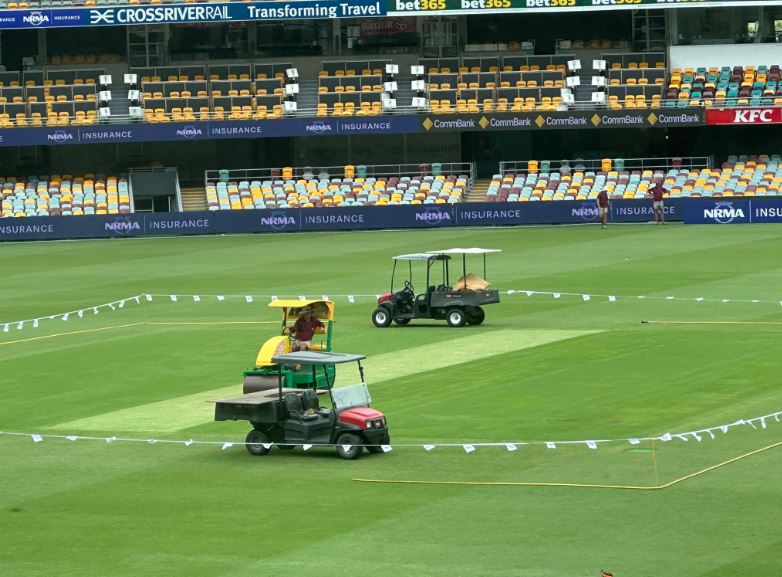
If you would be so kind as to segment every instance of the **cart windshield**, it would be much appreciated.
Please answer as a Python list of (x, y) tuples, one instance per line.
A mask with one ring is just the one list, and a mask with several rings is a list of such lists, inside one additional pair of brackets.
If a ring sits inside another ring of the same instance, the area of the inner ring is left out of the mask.
[(338, 410), (359, 406), (367, 406), (371, 403), (371, 398), (367, 387), (365, 383), (361, 383), (332, 389), (331, 393), (333, 398), (334, 408)]

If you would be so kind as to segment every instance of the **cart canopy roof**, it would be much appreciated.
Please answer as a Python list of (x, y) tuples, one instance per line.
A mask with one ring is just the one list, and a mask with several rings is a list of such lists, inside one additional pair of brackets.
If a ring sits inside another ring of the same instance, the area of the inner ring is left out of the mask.
[(322, 319), (333, 320), (334, 316), (334, 302), (329, 300), (315, 299), (277, 299), (270, 302), (268, 306), (273, 308), (290, 309), (292, 314), (295, 314), (297, 309), (307, 306), (311, 307), (315, 316)]
[(320, 365), (340, 364), (359, 361), (365, 359), (366, 355), (348, 354), (329, 352), (303, 351), (298, 351), (285, 354), (277, 355), (272, 358), (272, 362), (280, 364)]
[(433, 258), (437, 255), (429, 253), (414, 253), (408, 254), (400, 255), (392, 257), (393, 260), (402, 260), (406, 261), (421, 260), (428, 260)]
[(474, 248), (454, 248), (442, 250), (434, 251), (428, 251), (428, 254), (450, 255), (463, 254), (485, 254), (490, 253), (501, 252), (501, 249), (489, 249), (473, 247)]

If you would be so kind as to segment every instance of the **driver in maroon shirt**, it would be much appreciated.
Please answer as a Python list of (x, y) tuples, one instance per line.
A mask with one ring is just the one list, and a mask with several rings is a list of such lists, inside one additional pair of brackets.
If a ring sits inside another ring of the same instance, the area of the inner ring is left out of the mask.
[(301, 314), (292, 327), (290, 332), (292, 337), (291, 344), (291, 351), (305, 351), (310, 349), (311, 345), (311, 341), (316, 331), (324, 329), (324, 325), (313, 313), (311, 306), (306, 306), (301, 309)]
[(664, 195), (670, 192), (661, 185), (661, 179), (655, 179), (655, 185), (647, 191), (652, 196), (653, 204), (653, 208), (655, 220), (658, 224), (665, 224), (664, 217), (664, 210), (663, 201)]
[(603, 229), (607, 228), (608, 217), (608, 213), (610, 208), (610, 201), (608, 193), (605, 189), (599, 192), (596, 199), (597, 206), (600, 219), (601, 223)]

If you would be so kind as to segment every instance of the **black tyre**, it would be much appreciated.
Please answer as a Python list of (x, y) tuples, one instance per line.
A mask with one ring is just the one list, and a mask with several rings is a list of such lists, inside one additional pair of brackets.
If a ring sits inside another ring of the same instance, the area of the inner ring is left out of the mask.
[(378, 307), (372, 314), (372, 318), (373, 324), (377, 327), (381, 328), (388, 327), (392, 321), (392, 317), (388, 309), (382, 307)]
[(471, 325), (478, 325), (482, 324), (485, 318), (485, 314), (484, 310), (480, 307), (472, 307), (467, 310), (467, 323)]
[(337, 444), (336, 448), (338, 454), (341, 458), (350, 460), (358, 458), (362, 453), (364, 447), (361, 438), (357, 435), (350, 433), (343, 433), (337, 440)]
[(245, 446), (249, 453), (255, 456), (261, 456), (266, 454), (269, 452), (269, 448), (265, 447), (264, 444), (268, 444), (268, 439), (264, 433), (254, 429), (248, 433), (245, 440), (246, 444)]
[(393, 321), (398, 325), (404, 326), (410, 323), (411, 319), (407, 318), (398, 318)]
[(466, 315), (463, 309), (457, 308), (452, 308), (447, 311), (446, 316), (446, 320), (448, 325), (452, 327), (459, 327), (463, 326), (466, 322)]
[(390, 445), (390, 436), (386, 435), (379, 443), (378, 445), (374, 446), (366, 446), (367, 451), (374, 454), (379, 454), (383, 453), (382, 447), (380, 445)]

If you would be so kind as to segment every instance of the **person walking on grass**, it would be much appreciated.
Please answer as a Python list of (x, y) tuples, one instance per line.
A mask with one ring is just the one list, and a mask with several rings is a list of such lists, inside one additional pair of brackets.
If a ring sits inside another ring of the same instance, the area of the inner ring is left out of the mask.
[(658, 224), (665, 224), (664, 217), (664, 206), (663, 199), (665, 194), (670, 192), (661, 185), (661, 179), (656, 179), (653, 187), (649, 189), (648, 193), (651, 195), (653, 203), (653, 209), (655, 220)]
[(607, 190), (603, 189), (598, 194), (596, 200), (600, 221), (603, 229), (607, 228), (608, 219), (608, 215), (610, 208), (610, 199)]

